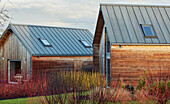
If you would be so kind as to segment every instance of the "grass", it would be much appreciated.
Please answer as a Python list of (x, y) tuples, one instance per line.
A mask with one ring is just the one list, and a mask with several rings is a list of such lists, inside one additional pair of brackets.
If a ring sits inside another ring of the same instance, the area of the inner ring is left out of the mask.
[[(0, 104), (31, 104), (28, 102), (32, 99), (33, 99), (33, 98), (20, 98), (21, 99), (16, 99), (4, 100), (0, 100)], [(138, 104), (138, 102), (134, 101), (132, 102), (127, 103), (129, 104)], [(93, 102), (89, 101), (85, 101), (85, 102), (90, 104)], [(170, 100), (169, 100), (167, 104), (170, 104)], [(121, 102), (119, 103), (115, 103), (118, 104), (123, 104)], [(107, 104), (111, 104), (113, 103), (109, 103)], [(38, 97), (34, 97), (35, 100), (35, 98), (36, 98)], [(154, 104), (154, 103), (153, 102), (153, 104)]]
[[(4, 100), (0, 100), (0, 104), (30, 104), (31, 99), (32, 100), (35, 100), (40, 98), (44, 98), (44, 96), (39, 96), (41, 97), (35, 97), (25, 98), (11, 99)], [(91, 103), (95, 104), (95, 103), (89, 100), (86, 100), (82, 101), (87, 103), (85, 104), (93, 104)], [(132, 102), (127, 102), (127, 104), (138, 104), (138, 102), (136, 101), (130, 101)], [(168, 100), (167, 104), (170, 104), (170, 100)], [(115, 103), (118, 104), (123, 104), (121, 102), (117, 102), (119, 103)], [(110, 104), (114, 104), (112, 103), (107, 103)], [(64, 94), (63, 95), (64, 97)], [(152, 103), (151, 102), (151, 104), (152, 104)], [(154, 104), (154, 103), (153, 102), (153, 104)]]
[[(40, 99), (44, 98), (45, 100), (45, 96), (40, 96), (38, 97), (32, 97), (24, 98), (12, 99), (0, 100), (0, 104), (30, 104), (30, 102), (38, 101)], [(72, 94), (73, 93), (68, 93), (66, 94), (60, 94), (64, 97), (66, 95), (67, 97), (67, 95), (71, 96)], [(84, 92), (80, 95), (85, 95), (89, 94), (89, 91), (85, 92)], [(49, 98), (53, 96), (51, 95), (52, 96), (47, 96), (47, 98)], [(90, 101), (85, 101), (88, 102)], [(57, 96), (57, 95), (56, 94), (56, 96)]]
[(4, 100), (0, 100), (0, 104), (29, 104), (29, 100), (33, 98), (20, 98), (18, 99), (14, 99)]
[(0, 104), (30, 104), (31, 99), (32, 100), (34, 100), (45, 97), (43, 96), (39, 96), (41, 97), (34, 97), (24, 98), (12, 99), (0, 100)]

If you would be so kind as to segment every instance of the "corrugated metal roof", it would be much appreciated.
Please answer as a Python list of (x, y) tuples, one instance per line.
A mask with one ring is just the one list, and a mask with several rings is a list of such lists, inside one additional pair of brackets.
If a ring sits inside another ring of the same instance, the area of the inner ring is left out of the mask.
[[(151, 5), (136, 5), (114, 4), (101, 4), (101, 9), (104, 19), (108, 34), (111, 42), (114, 43), (142, 43), (161, 44), (169, 44), (170, 42), (170, 6), (165, 6), (159, 5), (161, 6)], [(152, 25), (157, 37), (158, 38), (145, 38), (141, 27), (140, 24), (150, 24)]]
[[(26, 25), (10, 24), (10, 27), (22, 43), (33, 56), (92, 56), (93, 52), (93, 49), (84, 47), (84, 45), (79, 41), (82, 40), (86, 40), (88, 44), (90, 44), (91, 45), (93, 40), (93, 36), (91, 32), (89, 30), (85, 29), (67, 28), (60, 27), (42, 26), (30, 25)], [(44, 39), (45, 39), (53, 46), (44, 46), (40, 40), (39, 39), (39, 38)]]

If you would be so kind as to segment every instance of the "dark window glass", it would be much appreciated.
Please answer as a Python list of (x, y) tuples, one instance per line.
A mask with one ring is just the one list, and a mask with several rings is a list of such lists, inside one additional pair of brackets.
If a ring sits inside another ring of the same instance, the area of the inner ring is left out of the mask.
[(19, 81), (19, 77), (23, 77), (21, 75), (21, 61), (10, 61), (10, 65), (9, 69), (10, 67), (9, 74), (10, 74), (9, 79), (10, 82), (18, 82)]
[(143, 29), (144, 27), (145, 35), (150, 36), (154, 36), (154, 34), (152, 30), (151, 26), (144, 26)]
[(151, 37), (155, 37), (155, 34), (153, 30), (152, 25), (142, 25), (142, 28), (145, 36), (148, 37), (146, 36)]

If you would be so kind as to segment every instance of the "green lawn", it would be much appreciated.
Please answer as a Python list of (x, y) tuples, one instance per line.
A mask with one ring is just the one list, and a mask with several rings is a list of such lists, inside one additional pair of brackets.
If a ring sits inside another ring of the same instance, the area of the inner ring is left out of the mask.
[(3, 100), (0, 100), (0, 104), (29, 104), (29, 102), (31, 98), (20, 98), (18, 99)]
[[(41, 96), (37, 97), (24, 98), (12, 99), (0, 100), (0, 104), (26, 104), (35, 103), (35, 101), (38, 101), (43, 98), (45, 99), (45, 97), (44, 96)], [(64, 95), (68, 96), (71, 96), (72, 93), (68, 93), (66, 94), (62, 94), (62, 96), (66, 96)], [(85, 95), (89, 93), (89, 91), (85, 92), (84, 92), (80, 95)], [(47, 96), (50, 97), (52, 96)], [(37, 103), (36, 102), (36, 104), (37, 104)]]
[[(0, 104), (30, 104), (32, 102), (33, 104), (35, 100), (40, 98), (44, 98), (42, 96), (41, 97), (37, 97), (25, 98), (14, 99), (4, 100), (0, 100)], [(127, 103), (129, 104), (138, 104), (138, 102), (134, 101), (132, 102)], [(88, 103), (91, 104), (95, 104), (93, 103), (92, 102), (88, 100), (89, 101), (84, 101), (88, 104)], [(169, 100), (167, 104), (170, 104), (170, 100)], [(113, 103), (109, 103), (107, 104), (111, 104)], [(118, 103), (116, 104), (120, 104), (122, 103)], [(37, 104), (37, 103), (36, 102), (36, 104)]]
[[(37, 99), (39, 99), (43, 97), (43, 96), (39, 96), (41, 97), (35, 97), (25, 98), (11, 99), (4, 100), (0, 100), (0, 104), (29, 104)], [(44, 97), (44, 98), (45, 98), (46, 97)]]

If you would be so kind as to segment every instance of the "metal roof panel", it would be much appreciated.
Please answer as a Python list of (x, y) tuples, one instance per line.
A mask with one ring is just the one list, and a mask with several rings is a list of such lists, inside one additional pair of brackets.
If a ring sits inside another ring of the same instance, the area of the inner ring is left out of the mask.
[[(107, 32), (112, 43), (141, 43), (158, 44), (156, 43), (163, 44), (169, 44), (170, 42), (170, 16), (169, 18), (170, 12), (170, 6), (166, 6), (160, 5), (162, 6), (150, 5), (136, 5), (116, 4), (101, 4), (101, 9), (106, 27), (107, 31)], [(148, 24), (152, 25), (153, 28), (155, 33), (156, 33), (157, 38), (146, 38), (144, 34), (140, 25), (142, 24)]]
[[(37, 56), (92, 56), (93, 52), (92, 46), (91, 48), (87, 48), (83, 46), (81, 42), (78, 40), (85, 40), (88, 42), (86, 43), (92, 44), (93, 38), (93, 34), (92, 36), (91, 32), (86, 29), (67, 28), (61, 27), (44, 26), (30, 25), (24, 25), (14, 24), (10, 24), (12, 30), (20, 39), (23, 44), (24, 42), (24, 46), (25, 44), (27, 49), (31, 51), (32, 55)], [(44, 46), (39, 39), (39, 38), (45, 39), (52, 45), (50, 46)]]

